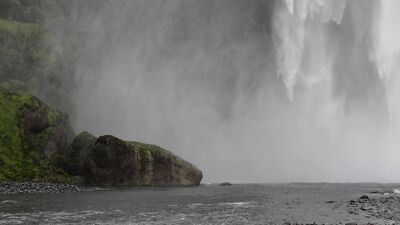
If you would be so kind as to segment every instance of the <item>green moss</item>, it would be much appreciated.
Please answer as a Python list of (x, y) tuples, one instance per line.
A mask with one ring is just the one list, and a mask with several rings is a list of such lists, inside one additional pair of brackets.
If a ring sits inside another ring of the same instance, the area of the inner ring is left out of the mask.
[(20, 123), (20, 113), (19, 109), (31, 99), (24, 97), (19, 97), (10, 93), (3, 89), (1, 89), (0, 102), (0, 157), (4, 163), (0, 168), (0, 180), (15, 180), (25, 178), (35, 178), (40, 176), (41, 167), (36, 164), (36, 162), (40, 157), (37, 151), (31, 151), (30, 146), (21, 139), (21, 130), (19, 129)]
[(135, 149), (138, 149), (148, 151), (153, 154), (173, 154), (171, 153), (165, 149), (162, 148), (156, 145), (143, 143), (142, 142), (130, 141), (125, 141), (129, 144)]
[(59, 113), (53, 110), (49, 110), (51, 111), (48, 111), (47, 116), (47, 120), (48, 120), (50, 124), (54, 124), (56, 121), (56, 120), (60, 115)]
[(179, 157), (175, 155), (169, 151), (161, 147), (156, 145), (133, 141), (126, 141), (126, 142), (133, 147), (131, 148), (135, 150), (137, 149), (141, 151), (146, 151), (150, 153), (152, 157), (157, 156), (164, 158), (172, 158), (176, 160), (176, 163), (183, 163), (184, 160)]
[(6, 20), (0, 19), (0, 31), (3, 31), (15, 33), (23, 33), (24, 35), (28, 35), (34, 30), (38, 28), (38, 25), (36, 25), (28, 23), (24, 23), (13, 21)]
[[(52, 134), (54, 128), (51, 127), (43, 132), (33, 141), (28, 141), (23, 133), (22, 122), (22, 114), (21, 109), (25, 107), (43, 107), (39, 101), (34, 96), (26, 96), (14, 94), (0, 87), (0, 173), (0, 180), (57, 180), (63, 180), (68, 179), (67, 175), (53, 166), (51, 160), (44, 160), (41, 151), (35, 145), (34, 141), (40, 141), (41, 138), (47, 140), (48, 136)], [(57, 111), (48, 110), (50, 115), (49, 118), (53, 121)]]

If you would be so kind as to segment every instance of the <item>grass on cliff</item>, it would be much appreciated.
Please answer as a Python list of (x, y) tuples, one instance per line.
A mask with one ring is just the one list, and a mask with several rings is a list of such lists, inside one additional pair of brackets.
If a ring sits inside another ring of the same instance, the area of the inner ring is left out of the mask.
[(152, 144), (148, 144), (140, 142), (134, 141), (125, 141), (134, 148), (131, 148), (137, 150), (142, 151), (146, 151), (151, 154), (149, 155), (152, 157), (157, 156), (155, 155), (160, 156), (166, 158), (174, 158), (176, 163), (179, 164), (183, 165), (184, 164), (184, 160), (178, 156), (167, 150), (157, 145)]
[(38, 24), (24, 23), (0, 19), (0, 85), (10, 90), (22, 93), (35, 93), (38, 79), (49, 69), (50, 62), (49, 51), (48, 47), (46, 47), (47, 33)]

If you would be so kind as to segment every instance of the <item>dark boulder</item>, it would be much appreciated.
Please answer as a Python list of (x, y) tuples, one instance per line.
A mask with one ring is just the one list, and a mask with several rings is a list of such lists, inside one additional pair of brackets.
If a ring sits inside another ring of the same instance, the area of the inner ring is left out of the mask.
[(96, 140), (96, 137), (87, 132), (83, 132), (74, 138), (68, 149), (68, 153), (66, 154), (64, 166), (64, 170), (69, 174), (75, 176), (79, 176), (83, 174), (83, 167), (87, 159), (89, 152), (91, 151)]
[(88, 185), (107, 186), (188, 186), (199, 185), (202, 178), (202, 172), (193, 165), (176, 156), (170, 152), (158, 146), (138, 142), (126, 141), (117, 138), (110, 135), (101, 136), (97, 139), (87, 133), (83, 133), (73, 140), (68, 152), (65, 170), (73, 175), (83, 175)]
[(228, 182), (224, 182), (220, 184), (218, 185), (220, 186), (232, 186), (232, 184)]
[(363, 195), (359, 198), (363, 200), (368, 200), (370, 198), (366, 195)]

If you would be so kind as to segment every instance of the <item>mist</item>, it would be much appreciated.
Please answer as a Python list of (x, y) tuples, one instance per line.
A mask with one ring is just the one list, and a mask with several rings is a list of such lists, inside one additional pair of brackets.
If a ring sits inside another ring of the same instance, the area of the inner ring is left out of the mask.
[[(124, 1), (104, 1), (101, 7), (78, 15), (79, 5), (77, 0), (70, 16), (76, 33), (83, 39), (73, 50), (78, 52), (79, 62), (74, 70), (73, 107), (70, 112), (75, 132), (86, 130), (96, 135), (113, 134), (125, 139), (142, 141), (163, 146), (202, 169), (205, 182), (231, 181), (236, 182), (400, 182), (399, 144), (400, 126), (400, 82), (397, 74), (400, 69), (400, 28), (399, 19), (400, 2), (393, 0), (378, 1), (366, 0), (288, 0), (284, 1), (244, 0), (166, 0), (160, 1), (138, 0)], [(53, 48), (57, 50), (65, 35), (70, 35), (64, 25), (54, 28)]]

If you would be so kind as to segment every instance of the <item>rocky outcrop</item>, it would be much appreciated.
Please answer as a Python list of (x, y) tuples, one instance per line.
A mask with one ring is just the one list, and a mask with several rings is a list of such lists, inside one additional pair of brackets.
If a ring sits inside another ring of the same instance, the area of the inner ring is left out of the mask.
[(0, 181), (19, 181), (30, 180), (50, 182), (68, 182), (81, 183), (82, 176), (88, 185), (103, 186), (186, 186), (199, 185), (203, 173), (194, 166), (168, 151), (158, 146), (137, 142), (125, 141), (109, 135), (102, 136), (97, 138), (86, 132), (80, 134), (72, 140), (74, 135), (71, 128), (67, 115), (49, 107), (34, 96), (22, 95), (12, 93), (0, 87)]
[(73, 175), (79, 175), (83, 176), (88, 184), (99, 186), (188, 186), (199, 185), (202, 178), (202, 172), (193, 165), (178, 157), (166, 150), (158, 146), (138, 142), (126, 141), (117, 138), (110, 135), (101, 136), (97, 138), (85, 132), (76, 137), (70, 146), (66, 159), (65, 171)]
[(83, 132), (73, 139), (73, 140), (68, 149), (68, 151), (65, 158), (64, 168), (67, 173), (73, 176), (79, 176), (83, 175), (83, 167), (85, 164), (88, 157), (89, 152), (91, 152), (93, 148), (93, 146), (97, 138), (87, 132)]
[(49, 159), (56, 154), (64, 155), (68, 147), (74, 136), (67, 115), (63, 113), (54, 110), (50, 108), (35, 97), (30, 97), (30, 104), (25, 104), (19, 109), (21, 114), (21, 126), (23, 133), (23, 137), (37, 149), (39, 149), (42, 155), (45, 159)]
[(21, 180), (40, 179), (47, 180), (63, 173), (53, 163), (53, 159), (57, 158), (57, 156), (65, 154), (68, 146), (73, 137), (73, 133), (67, 115), (56, 110), (52, 109), (33, 96), (14, 94), (0, 87), (0, 180)]

